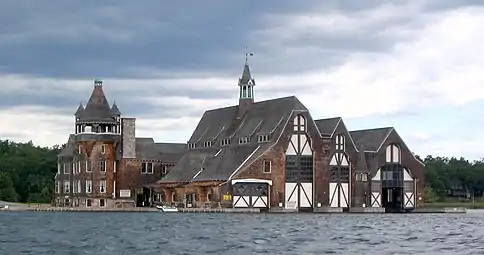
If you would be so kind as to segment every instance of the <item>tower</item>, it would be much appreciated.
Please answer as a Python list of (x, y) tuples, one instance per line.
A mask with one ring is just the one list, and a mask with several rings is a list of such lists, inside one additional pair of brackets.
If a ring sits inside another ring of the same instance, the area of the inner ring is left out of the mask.
[(238, 79), (239, 93), (239, 104), (238, 117), (240, 118), (254, 102), (254, 93), (255, 79), (251, 75), (250, 68), (248, 62), (248, 56), (253, 56), (253, 53), (246, 53), (245, 58), (245, 62), (243, 71), (242, 76)]
[(93, 89), (90, 97), (85, 107), (81, 103), (78, 108), (75, 114), (75, 155), (73, 159), (72, 181), (73, 193), (76, 198), (74, 200), (74, 206), (76, 206), (76, 201), (85, 201), (86, 206), (112, 206), (116, 187), (116, 181), (115, 174), (117, 166), (117, 161), (118, 153), (121, 143), (121, 113), (115, 102), (110, 106), (103, 90), (103, 82), (100, 80), (95, 80)]

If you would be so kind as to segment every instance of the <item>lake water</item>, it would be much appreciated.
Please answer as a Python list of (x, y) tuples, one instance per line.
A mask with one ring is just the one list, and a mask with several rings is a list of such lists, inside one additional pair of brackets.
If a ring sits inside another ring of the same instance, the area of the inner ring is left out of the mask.
[(477, 211), (466, 214), (410, 214), (360, 215), (346, 214), (342, 215), (312, 214), (203, 214), (123, 213), (1, 212), (0, 213), (0, 255), (33, 254), (72, 254), (115, 255), (128, 254), (132, 255), (145, 254), (266, 254), (383, 254), (484, 254), (484, 213)]

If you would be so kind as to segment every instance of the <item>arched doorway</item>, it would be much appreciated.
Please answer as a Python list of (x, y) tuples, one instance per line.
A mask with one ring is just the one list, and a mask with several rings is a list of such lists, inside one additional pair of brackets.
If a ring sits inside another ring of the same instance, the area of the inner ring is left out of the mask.
[(286, 152), (285, 175), (285, 209), (310, 210), (313, 208), (313, 152), (311, 146), (310, 140), (306, 132), (307, 132), (306, 118), (302, 115), (297, 115), (293, 120), (293, 133)]
[(401, 160), (401, 150), (399, 146), (395, 144), (390, 144), (386, 149), (386, 163), (379, 168), (376, 174), (372, 179), (371, 206), (374, 207), (384, 207), (386, 212), (402, 212), (407, 210), (411, 210), (415, 208), (415, 180), (412, 176), (410, 170), (402, 165)]

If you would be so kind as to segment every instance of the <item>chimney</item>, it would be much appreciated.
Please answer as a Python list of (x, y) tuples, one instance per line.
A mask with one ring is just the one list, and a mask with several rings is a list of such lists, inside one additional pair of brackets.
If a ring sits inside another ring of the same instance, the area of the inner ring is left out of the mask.
[(136, 158), (136, 152), (135, 123), (136, 118), (122, 118), (121, 123), (122, 121), (122, 155), (123, 159), (132, 159)]

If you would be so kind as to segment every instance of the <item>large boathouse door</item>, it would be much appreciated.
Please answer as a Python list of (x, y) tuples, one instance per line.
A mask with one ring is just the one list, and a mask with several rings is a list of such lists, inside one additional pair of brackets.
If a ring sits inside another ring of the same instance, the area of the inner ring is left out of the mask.
[(310, 141), (306, 132), (307, 131), (306, 120), (303, 115), (297, 115), (293, 121), (293, 133), (286, 152), (285, 175), (285, 209), (295, 209), (299, 210), (304, 209), (313, 209), (313, 153)]
[(336, 149), (334, 154), (331, 160), (329, 165), (330, 169), (329, 196), (329, 206), (332, 207), (344, 208), (348, 208), (350, 204), (350, 194), (349, 190), (350, 174), (350, 166), (349, 162), (348, 157), (345, 152), (345, 137), (341, 134), (336, 136), (336, 142), (335, 140)]

